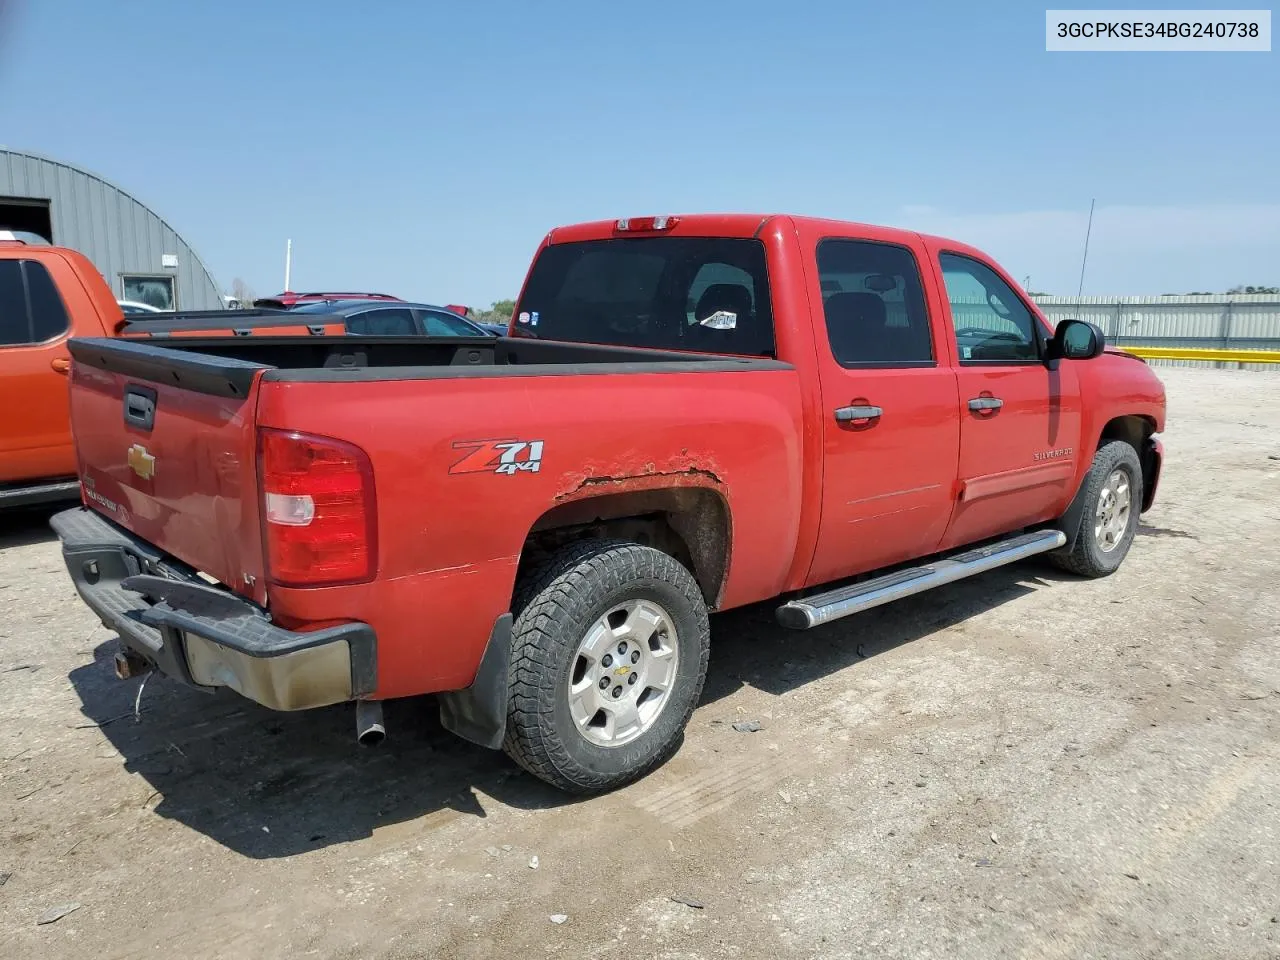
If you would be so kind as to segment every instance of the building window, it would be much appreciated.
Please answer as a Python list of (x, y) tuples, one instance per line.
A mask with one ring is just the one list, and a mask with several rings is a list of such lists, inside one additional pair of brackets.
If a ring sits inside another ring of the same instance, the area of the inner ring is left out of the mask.
[(143, 303), (163, 311), (172, 311), (177, 310), (175, 278), (170, 275), (151, 275), (121, 274), (122, 300)]

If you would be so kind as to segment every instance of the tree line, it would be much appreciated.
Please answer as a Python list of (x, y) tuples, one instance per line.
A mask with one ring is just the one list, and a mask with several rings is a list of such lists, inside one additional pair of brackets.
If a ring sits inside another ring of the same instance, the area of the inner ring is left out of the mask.
[[(1280, 287), (1274, 286), (1237, 285), (1225, 291), (1225, 295), (1234, 295), (1257, 294), (1269, 295), (1280, 294)], [(1211, 291), (1194, 291), (1185, 295), (1190, 296), (1203, 295), (1207, 296), (1218, 295)]]
[(492, 303), (489, 308), (482, 310), (468, 309), (468, 318), (479, 322), (488, 323), (505, 324), (509, 323), (514, 311), (515, 303), (514, 299), (504, 299)]

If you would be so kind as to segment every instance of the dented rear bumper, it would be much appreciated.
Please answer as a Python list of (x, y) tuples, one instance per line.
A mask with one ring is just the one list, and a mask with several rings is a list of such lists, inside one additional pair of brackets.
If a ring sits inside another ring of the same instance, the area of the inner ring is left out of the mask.
[(225, 686), (273, 710), (298, 710), (346, 701), (373, 693), (376, 683), (376, 636), (369, 624), (351, 623), (309, 632), (288, 631), (273, 624), (265, 610), (229, 591), (203, 582), (194, 571), (89, 509), (77, 508), (54, 515), (51, 524), (62, 541), (64, 559), (79, 595), (108, 628), (117, 632), (126, 647), (165, 674), (202, 690)]

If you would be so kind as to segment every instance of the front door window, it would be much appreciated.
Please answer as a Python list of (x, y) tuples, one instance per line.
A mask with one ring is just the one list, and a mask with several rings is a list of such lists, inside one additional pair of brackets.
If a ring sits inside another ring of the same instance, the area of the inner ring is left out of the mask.
[(988, 266), (974, 259), (956, 254), (942, 253), (939, 257), (951, 311), (961, 363), (1034, 363), (1040, 360), (1040, 339), (1037, 333), (1037, 321), (1015, 292)]

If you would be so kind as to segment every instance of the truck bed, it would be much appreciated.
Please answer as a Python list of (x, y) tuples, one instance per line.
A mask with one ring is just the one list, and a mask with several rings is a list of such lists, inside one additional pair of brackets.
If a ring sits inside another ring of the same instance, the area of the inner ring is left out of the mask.
[(78, 363), (140, 379), (168, 383), (199, 392), (231, 397), (246, 396), (258, 372), (268, 381), (359, 381), (562, 375), (613, 373), (696, 372), (788, 369), (790, 365), (770, 359), (514, 338), (461, 338), (312, 336), (308, 338), (257, 336), (251, 338), (187, 337), (158, 343), (107, 339), (75, 339), (68, 346)]
[[(254, 337), (156, 340), (72, 339), (71, 406), (86, 504), (114, 523), (260, 605), (269, 601), (258, 472), (263, 431), (327, 438), (359, 447), (369, 458), (379, 506), (378, 577), (397, 591), (460, 564), (474, 570), (466, 585), (498, 582), (490, 598), (507, 597), (523, 542), (542, 514), (592, 494), (597, 484), (709, 486), (729, 509), (736, 497), (773, 500), (780, 508), (733, 532), (738, 543), (790, 543), (798, 510), (800, 413), (799, 379), (793, 366), (776, 360), (514, 338)], [(509, 442), (532, 462), (515, 481), (489, 464), (493, 443)], [(781, 574), (767, 565), (741, 578), (741, 589), (768, 593)], [(316, 591), (274, 587), (273, 610), (287, 616), (294, 596)], [(359, 609), (373, 597), (367, 584), (323, 589), (333, 600), (354, 590)], [(462, 547), (484, 553), (483, 565), (463, 557)], [(331, 620), (354, 615), (335, 606)]]

